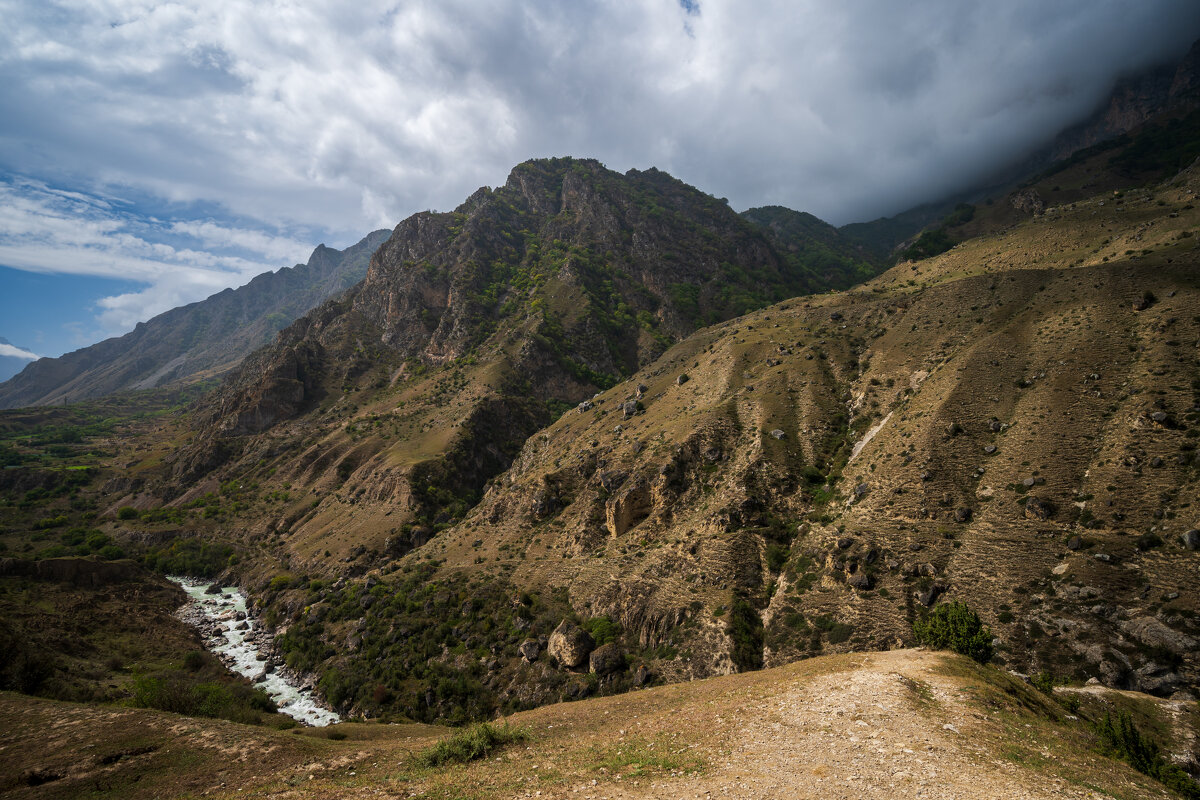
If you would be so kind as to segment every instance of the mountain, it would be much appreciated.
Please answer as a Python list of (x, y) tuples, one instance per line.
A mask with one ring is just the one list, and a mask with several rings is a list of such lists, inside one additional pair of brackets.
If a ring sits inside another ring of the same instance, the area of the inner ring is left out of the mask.
[(118, 392), (152, 388), (183, 380), (196, 380), (225, 373), (250, 352), (271, 340), (278, 330), (319, 303), (355, 284), (363, 275), (370, 256), (386, 237), (387, 231), (376, 231), (344, 251), (318, 245), (306, 264), (261, 274), (239, 289), (227, 289), (202, 301), (173, 309), (136, 326), (131, 332), (55, 358), (38, 359), (0, 386), (0, 408), (61, 404)]
[(31, 362), (32, 358), (18, 353), (27, 352), (15, 346), (10, 342), (0, 336), (0, 381), (6, 380), (17, 373)]
[[(275, 343), (249, 357), (200, 410), (194, 441), (171, 456), (172, 477), (156, 492), (170, 500), (182, 485), (195, 487), (174, 502), (188, 502), (211, 489), (203, 479), (219, 468), (225, 475), (270, 468), (317, 495), (314, 502), (269, 521), (305, 564), (325, 560), (321, 553), (396, 557), (422, 543), (476, 502), (487, 481), (506, 467), (527, 437), (559, 415), (650, 362), (697, 327), (824, 286), (841, 268), (869, 269), (849, 259), (809, 268), (802, 254), (781, 254), (761, 230), (723, 203), (655, 169), (616, 174), (594, 161), (553, 158), (516, 166), (503, 187), (481, 189), (453, 213), (419, 213), (401, 223), (373, 258), (364, 282), (284, 329)], [(344, 535), (352, 515), (356, 534)]]
[(1102, 149), (1084, 151), (1009, 194), (956, 210), (944, 252), (923, 251), (850, 290), (797, 296), (848, 274), (827, 266), (858, 251), (816, 219), (781, 208), (742, 214), (655, 169), (618, 174), (593, 161), (558, 159), (522, 163), (500, 188), (479, 190), (453, 213), (418, 213), (395, 228), (359, 285), (296, 320), (194, 407), (150, 406), (119, 428), (104, 408), (40, 409), (0, 416), (5, 547), (18, 557), (86, 552), (92, 526), (154, 570), (181, 564), (245, 587), (261, 620), (278, 632), (276, 657), (344, 713), (457, 723), (562, 700), (785, 664), (820, 654), (888, 649), (913, 643), (912, 624), (945, 599), (966, 602), (995, 633), (997, 667), (1171, 696), (1200, 688), (1198, 387), (1194, 344), (1200, 340), (1200, 255), (1196, 247), (1200, 162), (1178, 169), (1200, 137), (1186, 118), (1153, 120)]
[(786, 258), (794, 262), (797, 270), (812, 272), (813, 276), (808, 293), (824, 289), (844, 289), (871, 278), (878, 270), (877, 263), (885, 260), (843, 235), (839, 230), (811, 214), (777, 206), (766, 206), (741, 212), (744, 218), (764, 229), (769, 239)]
[[(698, 331), (525, 440), (506, 472), (487, 481), (480, 499), (451, 491), (457, 510), (414, 519), (390, 491), (397, 452), (378, 442), (433, 385), (388, 397), (388, 409), (357, 400), (354, 382), (320, 414), (245, 451), (222, 481), (327, 488), (293, 501), (298, 512), (250, 539), (268, 543), (286, 571), (253, 573), (264, 604), (289, 622), (280, 648), (290, 665), (316, 674), (332, 703), (370, 713), (379, 708), (362, 687), (384, 685), (395, 708), (419, 719), (454, 719), (635, 686), (643, 664), (654, 680), (675, 681), (779, 664), (823, 652), (880, 649), (911, 640), (911, 622), (944, 597), (968, 602), (999, 635), (999, 664), (1167, 695), (1199, 685), (1195, 504), (1200, 486), (1193, 431), (1200, 417), (1192, 345), (1200, 339), (1200, 256), (1194, 248), (1200, 166), (1163, 183), (1032, 209), (1021, 192), (990, 207), (1019, 217), (931, 259), (901, 264), (851, 292), (794, 299)], [(630, 667), (586, 678), (561, 668), (568, 644), (582, 653), (611, 641)], [(1103, 152), (1051, 180), (1095, 180), (1113, 156)], [(431, 439), (463, 428), (421, 412), (414, 422)], [(335, 484), (328, 478), (338, 460), (362, 454)], [(383, 249), (365, 285), (381, 278), (390, 248)], [(440, 385), (477, 394), (451, 371)]]

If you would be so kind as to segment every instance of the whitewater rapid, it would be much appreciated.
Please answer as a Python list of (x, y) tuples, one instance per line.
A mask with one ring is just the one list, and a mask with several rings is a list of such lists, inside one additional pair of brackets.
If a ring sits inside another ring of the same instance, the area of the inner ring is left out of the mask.
[[(281, 712), (311, 726), (321, 727), (341, 721), (337, 714), (321, 706), (312, 692), (299, 687), (287, 676), (277, 671), (262, 675), (269, 661), (261, 659), (257, 640), (262, 636), (259, 625), (247, 612), (246, 597), (234, 587), (224, 587), (216, 594), (207, 593), (212, 584), (178, 576), (167, 576), (170, 580), (181, 586), (190, 598), (182, 617), (187, 621), (197, 623), (205, 637), (207, 647), (235, 672), (252, 680), (270, 696)], [(270, 653), (262, 653), (269, 659)]]

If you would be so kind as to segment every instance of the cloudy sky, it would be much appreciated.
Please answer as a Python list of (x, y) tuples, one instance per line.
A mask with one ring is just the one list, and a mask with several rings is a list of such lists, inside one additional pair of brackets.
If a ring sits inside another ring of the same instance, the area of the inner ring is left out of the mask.
[(875, 218), (952, 191), (1023, 154), (1097, 106), (1120, 74), (1179, 57), (1200, 33), (1200, 4), (1192, 0), (939, 0), (909, 4), (886, 0), (621, 0), (590, 2), (419, 0), (0, 0), (0, 335), (26, 351), (53, 356), (127, 330), (158, 312), (245, 282), (256, 273), (302, 261), (320, 241), (341, 248), (420, 209), (451, 209), (478, 186), (501, 184), (512, 165), (534, 156), (594, 156), (616, 170), (657, 166), (741, 208), (773, 202), (812, 212), (836, 224)]

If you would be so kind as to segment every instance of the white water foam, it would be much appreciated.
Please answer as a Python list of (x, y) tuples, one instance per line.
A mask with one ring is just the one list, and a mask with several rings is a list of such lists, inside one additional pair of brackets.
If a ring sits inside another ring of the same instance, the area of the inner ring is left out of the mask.
[[(212, 623), (219, 637), (218, 643), (208, 642), (209, 649), (234, 671), (253, 680), (262, 673), (265, 662), (258, 659), (258, 651), (253, 640), (257, 622), (248, 616), (244, 618), (247, 628), (239, 631), (242, 621), (237, 618), (238, 613), (247, 614), (246, 598), (235, 587), (223, 587), (219, 594), (207, 594), (212, 584), (178, 576), (167, 576), (170, 580), (181, 586), (204, 617)], [(337, 714), (320, 706), (312, 693), (294, 685), (283, 675), (273, 672), (257, 684), (271, 697), (281, 712), (311, 726), (322, 727), (341, 721)]]

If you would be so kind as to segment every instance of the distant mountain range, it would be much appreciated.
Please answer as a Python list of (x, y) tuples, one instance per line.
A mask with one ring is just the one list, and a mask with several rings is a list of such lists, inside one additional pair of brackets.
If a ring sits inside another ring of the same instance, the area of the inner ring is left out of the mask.
[(123, 391), (153, 388), (179, 381), (222, 375), (302, 314), (328, 298), (356, 284), (365, 274), (370, 257), (390, 233), (379, 229), (343, 251), (318, 245), (306, 264), (261, 274), (238, 289), (227, 289), (202, 301), (173, 309), (137, 325), (131, 332), (58, 357), (20, 363), (25, 368), (0, 386), (0, 408), (61, 404)]

